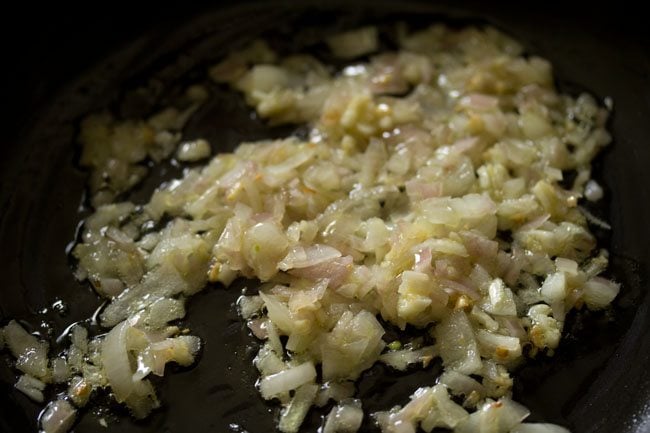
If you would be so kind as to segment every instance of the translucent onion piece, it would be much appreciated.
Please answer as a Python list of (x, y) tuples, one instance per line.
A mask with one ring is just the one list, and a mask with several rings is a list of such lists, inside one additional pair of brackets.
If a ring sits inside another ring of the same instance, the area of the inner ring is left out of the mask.
[(49, 403), (40, 416), (40, 421), (41, 427), (44, 433), (65, 433), (71, 428), (74, 423), (76, 416), (76, 411), (71, 404), (64, 400), (56, 400), (50, 403)]
[(316, 377), (316, 371), (312, 362), (307, 362), (298, 366), (289, 368), (274, 374), (264, 377), (260, 382), (260, 392), (265, 399), (270, 399), (279, 394), (288, 391), (293, 390), (307, 383), (313, 382)]

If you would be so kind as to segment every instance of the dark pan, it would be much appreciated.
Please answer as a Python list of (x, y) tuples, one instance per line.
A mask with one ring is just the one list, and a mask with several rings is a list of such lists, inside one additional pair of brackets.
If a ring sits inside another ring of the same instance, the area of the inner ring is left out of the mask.
[[(499, 8), (487, 3), (361, 1), (357, 3), (235, 2), (209, 8), (160, 6), (155, 11), (142, 7), (40, 11), (40, 15), (23, 8), (4, 28), (5, 59), (3, 86), (4, 124), (0, 162), (0, 267), (3, 279), (0, 289), (0, 325), (11, 318), (24, 319), (34, 330), (56, 338), (70, 323), (90, 317), (100, 304), (93, 292), (74, 280), (65, 250), (84, 211), (79, 212), (86, 174), (75, 167), (77, 149), (74, 138), (79, 119), (86, 113), (107, 108), (127, 116), (145, 114), (153, 108), (168, 103), (182, 86), (204, 78), (205, 68), (234, 46), (262, 33), (274, 35), (275, 43), (289, 50), (307, 45), (325, 32), (369, 22), (391, 22), (401, 18), (417, 24), (440, 20), (454, 24), (488, 22), (521, 39), (530, 51), (552, 61), (560, 88), (573, 93), (585, 89), (602, 98), (610, 96), (616, 106), (610, 127), (616, 141), (597, 162), (596, 175), (607, 189), (607, 204), (593, 210), (611, 221), (612, 233), (599, 233), (611, 252), (611, 273), (624, 287), (611, 312), (572, 315), (566, 328), (570, 331), (554, 358), (534, 361), (516, 373), (515, 397), (532, 409), (531, 419), (567, 424), (576, 433), (646, 432), (650, 430), (650, 327), (647, 271), (650, 267), (650, 69), (649, 38), (636, 14), (614, 4), (601, 11), (574, 6), (525, 5)], [(273, 431), (274, 407), (263, 402), (253, 388), (256, 372), (249, 367), (255, 345), (231, 307), (240, 290), (210, 287), (190, 300), (188, 324), (206, 344), (198, 366), (167, 375), (158, 388), (164, 407), (142, 423), (133, 421), (123, 409), (111, 407), (109, 396), (97, 395), (98, 404), (85, 411), (74, 432), (266, 432)], [(213, 87), (217, 99), (199, 112), (185, 130), (188, 137), (206, 136), (218, 150), (228, 150), (240, 141), (288, 134), (292, 128), (270, 128), (252, 117), (238, 95)], [(404, 401), (417, 386), (434, 381), (438, 366), (425, 371), (396, 376), (375, 366), (358, 384), (367, 410), (385, 409)], [(38, 407), (13, 388), (15, 373), (0, 359), (0, 432), (35, 432)], [(133, 196), (141, 202), (159, 182), (180, 175), (180, 167), (160, 166)], [(305, 431), (315, 431), (324, 412), (314, 412)], [(20, 39), (27, 20), (34, 39)], [(96, 423), (101, 416), (110, 422), (105, 430)], [(51, 308), (60, 299), (67, 308)]]

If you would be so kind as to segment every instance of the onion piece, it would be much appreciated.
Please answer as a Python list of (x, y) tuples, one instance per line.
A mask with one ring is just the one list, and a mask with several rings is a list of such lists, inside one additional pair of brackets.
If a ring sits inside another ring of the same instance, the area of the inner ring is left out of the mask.
[(620, 284), (614, 282), (601, 277), (594, 277), (586, 282), (583, 288), (583, 298), (589, 308), (595, 310), (604, 308), (613, 301), (620, 291)]
[(385, 345), (382, 339), (385, 331), (374, 315), (366, 310), (362, 310), (356, 314), (346, 310), (341, 316), (331, 332), (327, 333), (321, 345), (322, 371), (324, 380), (356, 379), (362, 372), (374, 364)]
[(320, 264), (341, 257), (341, 252), (331, 246), (320, 244), (316, 244), (308, 247), (294, 246), (287, 255), (278, 265), (278, 269), (285, 271), (297, 268), (304, 268)]
[(444, 385), (439, 384), (431, 388), (433, 400), (433, 405), (426, 416), (421, 422), (421, 426), (424, 431), (429, 432), (436, 427), (454, 428), (468, 417), (467, 411), (451, 399), (448, 394), (447, 389)]
[(482, 384), (470, 376), (454, 371), (445, 371), (439, 378), (440, 383), (444, 385), (455, 395), (460, 395), (469, 396), (473, 393), (477, 393), (481, 396), (485, 395), (485, 390)]
[(338, 402), (352, 397), (355, 392), (354, 382), (350, 381), (345, 381), (343, 382), (327, 382), (322, 385), (315, 401), (315, 404), (320, 407), (326, 405), (331, 400)]
[(267, 327), (269, 323), (269, 319), (257, 318), (255, 319), (251, 319), (247, 321), (247, 326), (251, 331), (255, 337), (261, 340), (264, 340), (268, 338), (268, 334)]
[(67, 381), (70, 375), (70, 371), (67, 360), (63, 357), (56, 357), (51, 360), (52, 374), (52, 380), (56, 383), (62, 383)]
[(88, 401), (92, 390), (92, 386), (87, 380), (80, 376), (76, 376), (71, 379), (69, 387), (67, 393), (76, 406), (80, 407), (84, 407)]
[(469, 416), (465, 410), (450, 399), (445, 386), (440, 384), (433, 387), (426, 387), (418, 388), (410, 398), (410, 402), (402, 408), (394, 408), (388, 413), (382, 413), (374, 414), (383, 432), (410, 432), (415, 433), (418, 423), (425, 432), (429, 432), (436, 427), (454, 428)]
[(461, 310), (456, 310), (439, 324), (435, 327), (436, 346), (443, 360), (443, 365), (450, 370), (455, 370), (465, 374), (473, 374), (478, 372), (481, 368), (481, 362), (477, 345), (471, 325), (465, 313)]
[(135, 383), (132, 379), (133, 374), (129, 359), (126, 340), (128, 331), (131, 325), (125, 321), (114, 327), (107, 335), (102, 346), (102, 360), (106, 373), (107, 378), (111, 386), (113, 392), (118, 402), (122, 402), (129, 398), (135, 391)]
[(530, 413), (525, 407), (507, 398), (503, 398), (496, 401), (492, 401), (488, 400), (479, 410), (473, 413), (465, 420), (458, 425), (454, 431), (456, 433), (473, 433), (478, 432), (503, 433), (507, 433), (520, 424)]
[(269, 317), (274, 325), (278, 327), (278, 329), (287, 334), (288, 334), (294, 329), (294, 319), (288, 307), (284, 303), (280, 301), (273, 295), (267, 294), (261, 291), (260, 290), (259, 295), (264, 302)]
[(422, 367), (426, 367), (436, 355), (436, 351), (434, 346), (428, 346), (416, 350), (408, 349), (399, 350), (386, 352), (379, 357), (379, 360), (384, 363), (397, 370), (404, 371), (411, 364), (422, 363)]
[(485, 330), (479, 329), (475, 335), (481, 349), (481, 354), (490, 359), (494, 359), (503, 362), (515, 360), (519, 358), (523, 352), (519, 338), (506, 336), (489, 332)]
[(15, 388), (23, 393), (31, 399), (37, 402), (42, 403), (44, 400), (43, 389), (44, 391), (46, 385), (41, 381), (28, 374), (24, 374), (26, 375), (21, 375), (15, 385)]
[(253, 296), (245, 296), (241, 295), (237, 300), (237, 304), (241, 317), (245, 319), (250, 319), (262, 309), (264, 305), (264, 301), (262, 299), (259, 295)]
[(273, 349), (269, 343), (266, 343), (259, 351), (253, 362), (256, 367), (263, 377), (269, 376), (280, 372), (286, 369), (287, 365), (282, 360), (279, 354)]
[(142, 319), (146, 325), (154, 329), (160, 329), (170, 322), (184, 317), (186, 313), (184, 299), (164, 298), (160, 298), (147, 307), (143, 315)]
[(562, 272), (567, 275), (574, 276), (578, 275), (578, 264), (576, 261), (559, 257), (555, 261), (556, 268), (558, 272)]
[(133, 325), (128, 321), (124, 321), (113, 328), (107, 335), (102, 343), (101, 354), (102, 363), (109, 383), (117, 401), (126, 403), (136, 417), (143, 418), (154, 408), (159, 405), (154, 391), (150, 383), (145, 380), (134, 380), (134, 372), (129, 359), (128, 335)]
[(517, 311), (513, 293), (504, 283), (501, 279), (497, 278), (488, 286), (488, 296), (482, 307), (486, 312), (500, 316), (517, 316)]
[(49, 403), (40, 416), (40, 421), (41, 427), (44, 433), (65, 433), (70, 430), (75, 421), (76, 415), (76, 411), (72, 405), (65, 400), (59, 399)]
[(307, 383), (313, 382), (316, 377), (316, 371), (312, 362), (306, 362), (295, 367), (291, 367), (280, 372), (264, 377), (260, 382), (259, 388), (264, 399), (270, 399), (281, 393), (295, 389)]
[(523, 423), (511, 429), (511, 433), (571, 433), (568, 429), (557, 425), (545, 423)]
[(195, 355), (200, 349), (200, 339), (195, 336), (188, 336), (184, 335), (173, 338), (167, 338), (162, 341), (158, 341), (150, 342), (145, 349), (140, 352), (137, 357), (138, 370), (134, 373), (133, 380), (139, 380), (152, 373), (158, 376), (163, 376), (165, 367), (168, 362), (175, 362), (182, 366), (190, 366), (194, 361)]
[(540, 290), (542, 296), (544, 300), (550, 304), (551, 303), (564, 300), (566, 293), (566, 278), (564, 272), (558, 272), (548, 276), (545, 280)]
[(321, 433), (354, 433), (358, 431), (362, 423), (364, 414), (362, 408), (361, 401), (357, 399), (350, 399), (342, 401), (339, 405), (332, 408), (326, 419), (325, 424)]
[(342, 257), (304, 268), (290, 270), (289, 273), (294, 276), (308, 279), (314, 281), (326, 279), (328, 280), (327, 286), (333, 289), (340, 287), (345, 281), (353, 269), (353, 259), (350, 255)]
[(318, 385), (308, 383), (297, 388), (294, 396), (288, 406), (283, 410), (278, 427), (279, 430), (284, 433), (297, 433), (309, 410), (313, 403), (318, 391)]
[(70, 333), (71, 339), (72, 344), (77, 348), (84, 354), (88, 352), (88, 332), (86, 328), (76, 323), (72, 328)]
[(20, 325), (15, 320), (11, 320), (4, 328), (4, 336), (7, 345), (11, 351), (12, 355), (17, 359), (16, 366), (19, 370), (36, 378), (45, 378), (48, 373), (48, 360), (47, 356), (48, 346), (46, 342), (40, 341), (34, 336), (30, 334)]

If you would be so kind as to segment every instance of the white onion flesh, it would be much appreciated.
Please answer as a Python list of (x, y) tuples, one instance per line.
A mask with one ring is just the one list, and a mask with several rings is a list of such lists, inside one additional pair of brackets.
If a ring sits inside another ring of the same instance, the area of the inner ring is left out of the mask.
[(350, 381), (346, 381), (344, 382), (327, 382), (323, 384), (316, 398), (315, 404), (320, 407), (325, 406), (330, 400), (334, 400), (336, 402), (340, 402), (343, 400), (351, 398), (354, 394), (355, 390), (354, 383)]
[(317, 244), (306, 248), (298, 246), (293, 248), (285, 258), (278, 264), (278, 268), (284, 271), (296, 268), (304, 268), (320, 264), (337, 258), (341, 256), (341, 252), (329, 246)]
[(133, 379), (133, 372), (130, 364), (127, 343), (127, 334), (131, 326), (128, 322), (125, 321), (116, 326), (109, 332), (104, 341), (102, 347), (102, 359), (108, 381), (115, 396), (118, 402), (123, 402), (136, 392), (136, 383)]
[(27, 374), (37, 378), (45, 378), (48, 372), (48, 360), (47, 356), (48, 346), (46, 342), (40, 341), (34, 336), (28, 333), (16, 321), (12, 320), (4, 329), (4, 337), (7, 345), (11, 351), (13, 356), (17, 359), (17, 368)]
[(569, 433), (569, 430), (563, 427), (557, 425), (544, 423), (523, 423), (511, 429), (511, 433)]
[(407, 349), (387, 352), (381, 355), (379, 359), (382, 362), (400, 371), (406, 370), (407, 367), (412, 364), (419, 363), (426, 367), (432, 359), (434, 359), (437, 355), (435, 348), (433, 346), (430, 346), (415, 350)]
[(590, 308), (595, 309), (603, 308), (611, 303), (619, 293), (620, 289), (620, 285), (609, 280), (599, 277), (595, 277), (586, 282), (584, 288), (584, 298), (585, 302)]
[(68, 380), (70, 372), (67, 360), (63, 357), (56, 357), (51, 360), (52, 374), (52, 378), (55, 383), (62, 383)]
[(23, 393), (31, 399), (37, 402), (43, 403), (44, 397), (43, 392), (45, 388), (46, 384), (39, 380), (27, 374), (21, 375), (15, 385), (15, 388)]
[(361, 425), (363, 420), (363, 412), (360, 400), (353, 399), (351, 400), (347, 400), (332, 408), (326, 419), (325, 424), (321, 433), (353, 433), (357, 432)]
[(44, 433), (66, 433), (73, 426), (76, 416), (76, 411), (71, 404), (64, 400), (56, 400), (52, 402), (45, 408), (40, 417), (40, 421), (41, 427)]
[(289, 368), (274, 374), (264, 377), (260, 382), (260, 392), (265, 399), (270, 399), (279, 394), (284, 392), (293, 390), (303, 385), (314, 381), (316, 377), (316, 371), (312, 362), (307, 362), (298, 366)]
[(296, 391), (294, 396), (289, 404), (282, 413), (278, 427), (279, 430), (284, 433), (297, 433), (302, 423), (314, 401), (316, 395), (318, 391), (318, 385), (314, 384), (306, 384), (299, 387)]

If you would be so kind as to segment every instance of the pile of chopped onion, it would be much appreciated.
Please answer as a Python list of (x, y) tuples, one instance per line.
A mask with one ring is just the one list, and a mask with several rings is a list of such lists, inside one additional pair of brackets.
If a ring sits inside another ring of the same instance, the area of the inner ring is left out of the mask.
[[(354, 381), (378, 361), (396, 370), (422, 368), (439, 359), (445, 372), (414, 392), (409, 402), (371, 415), (384, 433), (409, 433), (443, 427), (457, 432), (559, 433), (567, 430), (550, 424), (525, 424), (529, 411), (511, 399), (513, 381), (510, 372), (529, 357), (550, 356), (559, 345), (566, 316), (573, 308), (605, 309), (619, 293), (619, 284), (598, 275), (607, 268), (607, 252), (598, 249), (578, 200), (600, 200), (604, 190), (590, 179), (590, 161), (611, 139), (604, 126), (609, 112), (586, 93), (575, 98), (555, 91), (550, 63), (540, 58), (523, 56), (520, 45), (492, 28), (449, 29), (438, 24), (412, 34), (399, 25), (399, 50), (378, 53), (378, 29), (368, 27), (327, 38), (332, 54), (351, 62), (337, 72), (306, 53), (281, 57), (261, 40), (231, 55), (210, 70), (211, 78), (240, 91), (261, 117), (272, 123), (307, 123), (310, 137), (243, 143), (233, 152), (217, 155), (203, 167), (188, 169), (184, 177), (161, 186), (144, 206), (114, 200), (144, 177), (142, 161), (170, 156), (179, 142), (179, 160), (196, 161), (210, 155), (207, 140), (183, 142), (180, 130), (206, 92), (194, 87), (183, 110), (170, 109), (145, 120), (118, 121), (107, 115), (91, 116), (82, 123), (83, 163), (93, 168), (91, 180), (95, 213), (87, 219), (74, 254), (79, 260), (78, 278), (87, 279), (108, 302), (99, 317), (108, 334), (88, 340), (84, 329), (76, 326), (69, 351), (48, 359), (48, 347), (12, 321), (1, 333), (23, 374), (16, 387), (39, 402), (46, 383), (70, 383), (66, 396), (49, 404), (41, 423), (46, 432), (63, 432), (74, 421), (74, 408), (85, 405), (93, 389), (106, 387), (139, 418), (160, 405), (148, 375), (162, 375), (168, 361), (190, 366), (201, 344), (197, 337), (182, 334), (172, 323), (185, 315), (184, 300), (212, 281), (228, 285), (240, 277), (260, 279), (259, 295), (241, 297), (237, 307), (261, 346), (256, 359), (261, 397), (282, 405), (278, 428), (285, 433), (297, 432), (311, 407), (334, 403), (322, 427), (325, 433), (358, 431), (364, 417), (361, 401), (354, 398)], [(387, 344), (383, 322), (399, 328), (415, 326), (428, 338)], [(560, 184), (567, 170), (578, 173), (569, 189)], [(160, 230), (156, 229), (164, 218), (171, 220)]]

